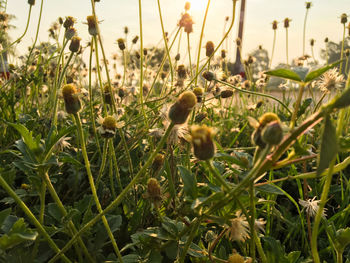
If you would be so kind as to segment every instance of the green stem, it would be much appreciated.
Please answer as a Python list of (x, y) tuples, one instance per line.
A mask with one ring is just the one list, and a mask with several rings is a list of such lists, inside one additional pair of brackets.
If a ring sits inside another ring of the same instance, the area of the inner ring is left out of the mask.
[(168, 57), (169, 65), (171, 73), (171, 81), (172, 83), (174, 79), (173, 68), (171, 60), (170, 51), (169, 52), (168, 42), (165, 33), (163, 22), (162, 15), (161, 11), (160, 2), (161, 1), (157, 0), (158, 7), (160, 19), (162, 30), (163, 38), (166, 50), (167, 55)]
[(58, 254), (62, 257), (63, 261), (66, 262), (71, 263), (71, 261), (65, 256), (63, 251), (59, 249), (59, 248), (51, 238), (49, 234), (48, 234), (43, 226), (36, 218), (31, 211), (15, 192), (12, 189), (7, 183), (1, 175), (0, 178), (0, 184), (8, 194), (10, 196), (11, 196), (20, 207), (30, 220), (35, 226), (40, 233), (47, 241), (50, 247)]
[[(99, 220), (103, 217), (103, 215), (110, 211), (115, 207), (118, 206), (125, 197), (131, 188), (137, 183), (140, 178), (146, 171), (151, 164), (158, 153), (162, 148), (170, 134), (171, 131), (174, 126), (174, 123), (171, 123), (165, 133), (161, 140), (154, 151), (140, 170), (112, 203), (107, 206), (104, 210), (87, 223), (79, 231), (64, 247), (62, 250), (63, 252), (70, 248), (76, 238), (81, 235), (85, 232)], [(55, 255), (49, 262), (50, 263), (55, 262), (62, 252)]]
[(257, 235), (255, 228), (255, 196), (254, 185), (254, 181), (252, 181), (249, 187), (249, 191), (250, 209), (250, 216), (249, 220), (250, 230), (253, 238), (251, 238), (251, 245), (250, 249), (252, 260), (252, 262), (255, 262), (256, 257), (255, 250), (255, 242)]
[(286, 28), (286, 63), (288, 67), (289, 65), (288, 50), (288, 28)]
[(291, 114), (293, 114), (292, 113), (288, 107), (288, 106), (283, 103), (282, 101), (277, 98), (267, 94), (257, 92), (246, 90), (241, 89), (234, 86), (227, 82), (216, 79), (214, 80), (220, 83), (230, 87), (242, 93), (250, 94), (265, 97), (272, 99), (276, 101), (280, 104)]
[(178, 262), (180, 263), (184, 263), (187, 252), (197, 232), (200, 225), (201, 219), (197, 218), (196, 217), (192, 223), (192, 228), (189, 236), (186, 242), (179, 259)]
[(299, 89), (299, 91), (297, 99), (295, 103), (295, 107), (293, 112), (291, 120), (290, 127), (292, 130), (295, 127), (297, 116), (301, 102), (305, 86), (305, 83), (301, 83)]
[(305, 55), (305, 44), (306, 28), (307, 17), (308, 15), (309, 10), (307, 7), (304, 20), (303, 33), (303, 54), (301, 55)]
[[(90, 186), (98, 212), (101, 214), (103, 210), (102, 209), (101, 205), (98, 198), (96, 188), (94, 182), (93, 176), (90, 168), (90, 164), (87, 153), (86, 149), (84, 136), (80, 118), (79, 113), (74, 114), (74, 116), (76, 122), (78, 133), (80, 141), (81, 147), (82, 152), (89, 181)], [(102, 221), (104, 225), (108, 235), (112, 243), (115, 252), (119, 259), (120, 263), (123, 263), (122, 257), (121, 255), (117, 244), (112, 233), (107, 220), (105, 216), (103, 214), (102, 216)]]
[[(204, 30), (206, 22), (208, 12), (210, 3), (210, 0), (208, 0), (205, 13), (203, 20), (201, 31), (200, 38), (198, 46), (198, 51), (197, 58), (196, 69), (195, 86), (197, 86), (199, 71), (200, 57), (202, 46), (202, 41), (204, 33)], [(225, 31), (224, 34), (224, 39), (226, 38), (225, 35)], [(226, 22), (225, 25), (226, 27)]]
[[(343, 27), (343, 36), (341, 49), (341, 53), (340, 60), (343, 60), (344, 53), (344, 47), (345, 37), (346, 27), (344, 22)], [(342, 61), (340, 64), (340, 66), (339, 73), (342, 74), (342, 70), (343, 64), (344, 62)]]
[(190, 40), (189, 33), (187, 33), (187, 45), (188, 49), (189, 63), (189, 67), (191, 79), (193, 78), (192, 65), (191, 58), (191, 54), (190, 47), (191, 49), (190, 44)]
[(210, 160), (206, 160), (205, 162), (207, 166), (216, 179), (216, 180), (220, 182), (220, 184), (224, 187), (226, 191), (229, 191), (231, 188), (226, 181), (220, 174), (217, 170), (213, 165), (212, 161)]
[[(96, 65), (96, 69), (99, 83), (101, 95), (103, 106), (103, 111), (106, 116), (107, 114), (107, 108), (104, 96), (104, 88), (101, 74), (99, 60), (98, 50), (98, 46), (97, 37), (95, 36), (93, 36), (93, 42), (95, 45), (95, 54), (96, 60), (95, 58)], [(112, 98), (114, 93), (111, 93), (110, 91), (111, 98)], [(113, 109), (112, 107), (112, 111), (113, 113)]]
[(271, 68), (273, 58), (275, 49), (276, 39), (276, 29), (272, 30), (274, 31), (273, 44), (272, 48), (271, 57), (269, 64), (269, 68)]

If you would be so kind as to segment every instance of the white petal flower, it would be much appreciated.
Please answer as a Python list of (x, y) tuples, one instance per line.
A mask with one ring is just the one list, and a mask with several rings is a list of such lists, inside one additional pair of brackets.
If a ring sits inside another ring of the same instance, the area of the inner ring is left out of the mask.
[[(304, 207), (304, 208), (309, 216), (314, 217), (318, 211), (319, 209), (319, 204), (320, 200), (314, 200), (316, 199), (316, 195), (313, 199), (303, 200), (299, 199), (299, 204)], [(324, 208), (322, 212), (322, 216), (325, 217), (326, 217), (326, 208)]]

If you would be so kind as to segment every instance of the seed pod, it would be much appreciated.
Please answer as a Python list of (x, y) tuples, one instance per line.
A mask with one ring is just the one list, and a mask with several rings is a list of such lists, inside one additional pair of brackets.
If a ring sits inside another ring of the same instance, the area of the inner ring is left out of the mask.
[(175, 56), (175, 60), (178, 61), (180, 60), (180, 53), (179, 53)]
[(349, 57), (350, 53), (350, 49), (346, 49), (345, 52), (346, 57)]
[(139, 38), (140, 37), (136, 36), (132, 39), (132, 43), (135, 44), (136, 44)]
[(124, 33), (127, 34), (128, 34), (129, 30), (127, 26), (125, 26), (124, 29)]
[(285, 18), (284, 21), (284, 26), (285, 28), (289, 28), (290, 22), (291, 20), (289, 18)]
[(181, 124), (185, 123), (192, 109), (195, 105), (197, 103), (197, 99), (194, 93), (190, 91), (185, 91), (187, 92), (182, 93), (177, 101), (170, 107), (169, 112), (169, 118), (173, 123), (177, 124)]
[(214, 52), (215, 48), (214, 47), (214, 43), (212, 41), (208, 41), (206, 44), (206, 55), (207, 57), (211, 57)]
[(74, 53), (74, 52), (78, 52), (80, 48), (80, 43), (81, 39), (80, 37), (74, 36), (73, 38), (72, 36), (71, 42), (69, 48), (70, 51)]
[(234, 92), (232, 91), (234, 90), (228, 89), (221, 91), (220, 95), (222, 99), (223, 98), (228, 98), (232, 96)]
[(97, 17), (96, 19), (94, 15), (90, 15), (92, 16), (87, 16), (88, 30), (89, 34), (93, 36), (96, 36), (98, 34), (97, 27)]
[(310, 9), (312, 4), (311, 2), (307, 2), (305, 3), (306, 5), (306, 9)]
[(213, 141), (214, 131), (210, 128), (204, 125), (205, 126), (199, 126), (195, 125), (190, 128), (190, 133), (195, 157), (199, 159), (200, 160), (208, 160), (212, 158), (214, 156), (215, 152), (215, 146)]
[(204, 93), (204, 89), (200, 87), (195, 87), (197, 88), (194, 88), (193, 92), (196, 96), (197, 98), (197, 102), (201, 102), (202, 101), (202, 97)]
[(346, 24), (348, 20), (347, 19), (347, 14), (345, 13), (344, 12), (341, 16), (341, 22), (342, 24)]
[(277, 30), (277, 27), (278, 23), (275, 19), (272, 23), (272, 28), (273, 30)]
[(125, 50), (126, 46), (125, 45), (124, 39), (120, 38), (117, 40), (117, 43), (119, 47), (120, 50)]
[(139, 59), (140, 59), (141, 56), (140, 56), (139, 52), (136, 51), (135, 54), (136, 58)]
[(262, 139), (266, 144), (273, 145), (278, 145), (281, 141), (283, 138), (283, 131), (279, 121), (275, 121), (268, 123), (262, 130), (261, 135), (262, 133)]
[(75, 85), (71, 84), (66, 84), (68, 85), (64, 85), (62, 89), (62, 94), (65, 102), (65, 106), (67, 113), (71, 114), (75, 114), (78, 113), (81, 108), (81, 104), (79, 99)]
[(35, 0), (28, 0), (28, 4), (32, 6), (35, 5)]
[(76, 19), (71, 16), (69, 16), (67, 17), (66, 18), (63, 24), (64, 28), (67, 29), (74, 26), (75, 20)]
[(214, 80), (215, 76), (214, 73), (213, 73), (209, 71), (204, 71), (202, 74), (203, 78), (207, 80), (207, 81), (211, 81)]
[(177, 73), (179, 78), (181, 79), (185, 79), (187, 75), (186, 70), (184, 65), (179, 65), (177, 69)]
[(310, 45), (313, 46), (314, 46), (315, 40), (313, 39), (310, 40)]

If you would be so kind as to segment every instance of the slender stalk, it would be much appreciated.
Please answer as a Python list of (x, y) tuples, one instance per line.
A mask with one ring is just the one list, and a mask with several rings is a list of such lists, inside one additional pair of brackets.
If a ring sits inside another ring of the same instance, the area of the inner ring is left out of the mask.
[(26, 215), (35, 226), (40, 233), (47, 241), (50, 247), (61, 257), (64, 262), (71, 263), (71, 261), (65, 256), (63, 251), (59, 249), (59, 248), (51, 238), (49, 234), (48, 234), (43, 226), (36, 218), (31, 211), (15, 192), (12, 189), (7, 183), (1, 175), (0, 177), (0, 184), (4, 189), (15, 201), (21, 208)]
[(187, 252), (197, 232), (200, 225), (201, 219), (196, 217), (192, 223), (192, 228), (189, 236), (186, 242), (179, 259), (178, 262), (180, 263), (184, 263)]
[[(202, 26), (199, 43), (198, 46), (198, 52), (197, 56), (196, 71), (195, 82), (195, 86), (197, 86), (199, 71), (200, 57), (202, 45), (202, 41), (204, 33), (204, 28), (205, 28), (208, 11), (209, 10), (210, 0), (208, 0), (205, 13), (203, 20)], [(224, 36), (223, 38), (224, 40), (227, 36), (224, 32)], [(230, 31), (229, 29), (228, 33)], [(226, 22), (225, 25), (226, 27)], [(233, 19), (234, 21), (234, 18)]]
[(271, 55), (271, 58), (269, 62), (269, 68), (271, 68), (273, 58), (275, 49), (276, 39), (276, 31), (278, 30), (274, 29), (273, 31), (274, 31), (273, 43)]
[(171, 123), (165, 133), (161, 140), (158, 144), (156, 148), (148, 159), (144, 165), (140, 170), (118, 196), (114, 201), (110, 204), (100, 213), (87, 223), (79, 231), (64, 247), (61, 252), (57, 253), (49, 262), (51, 263), (56, 261), (61, 254), (63, 252), (70, 248), (76, 238), (81, 235), (85, 232), (92, 226), (100, 220), (106, 213), (110, 211), (114, 208), (121, 203), (121, 202), (125, 197), (129, 191), (138, 181), (152, 163), (157, 154), (162, 148), (170, 134), (171, 131), (174, 126), (174, 123)]
[(309, 7), (308, 9), (307, 7), (304, 20), (303, 31), (303, 55), (305, 55), (305, 44), (306, 28), (306, 24), (309, 11)]
[[(343, 27), (343, 36), (341, 49), (341, 53), (340, 60), (343, 60), (344, 52), (344, 47), (345, 37), (346, 27), (344, 22)], [(342, 74), (343, 63), (345, 62), (341, 62), (340, 65), (339, 73)]]
[(252, 262), (255, 262), (256, 257), (255, 250), (255, 242), (257, 234), (255, 228), (255, 196), (254, 185), (254, 181), (252, 181), (249, 187), (249, 191), (250, 209), (250, 214), (249, 223), (251, 234), (253, 238), (251, 238), (250, 251), (252, 259)]
[(286, 63), (288, 67), (289, 65), (288, 50), (288, 28), (284, 28), (286, 29)]
[(291, 115), (292, 113), (288, 107), (288, 106), (283, 103), (282, 101), (277, 98), (267, 94), (257, 92), (246, 90), (241, 89), (234, 86), (227, 82), (216, 79), (214, 80), (216, 81), (223, 84), (228, 86), (243, 93), (256, 95), (269, 98), (274, 100), (281, 104)]
[(207, 166), (211, 172), (214, 176), (220, 183), (225, 189), (227, 191), (231, 189), (231, 188), (226, 181), (220, 174), (217, 170), (213, 165), (212, 161), (210, 160), (206, 160), (205, 162)]
[[(73, 115), (76, 123), (82, 151), (83, 156), (88, 177), (93, 197), (99, 214), (103, 211), (97, 195), (96, 187), (95, 186), (93, 176), (91, 172), (90, 165), (86, 149), (84, 136), (80, 118), (79, 113), (77, 113)], [(108, 235), (112, 243), (115, 252), (118, 257), (119, 261), (122, 263), (123, 261), (117, 244), (112, 233), (107, 220), (105, 216), (103, 214), (102, 217), (102, 221), (104, 225)]]
[[(103, 111), (106, 116), (107, 113), (107, 108), (104, 96), (104, 89), (103, 84), (100, 67), (99, 60), (98, 50), (98, 46), (97, 37), (95, 36), (93, 36), (93, 41), (95, 48), (95, 58), (97, 75), (99, 83), (101, 95), (103, 106)], [(114, 94), (110, 92), (111, 96), (111, 98), (115, 96), (112, 95)], [(113, 109), (112, 107), (112, 111), (113, 113)]]
[(293, 112), (291, 120), (290, 127), (292, 130), (295, 127), (297, 116), (301, 102), (305, 86), (305, 83), (301, 83), (299, 89), (298, 97), (295, 103), (295, 107)]
[(187, 45), (188, 49), (189, 63), (189, 67), (191, 79), (193, 78), (192, 65), (191, 59), (191, 55), (190, 48), (191, 50), (190, 43), (190, 37), (188, 32), (187, 35)]
[(160, 20), (162, 29), (163, 38), (166, 50), (166, 51), (168, 58), (169, 64), (171, 75), (171, 81), (172, 83), (174, 79), (173, 68), (171, 60), (170, 51), (169, 52), (168, 42), (165, 33), (163, 22), (162, 15), (161, 11), (160, 2), (161, 1), (157, 0), (158, 7)]

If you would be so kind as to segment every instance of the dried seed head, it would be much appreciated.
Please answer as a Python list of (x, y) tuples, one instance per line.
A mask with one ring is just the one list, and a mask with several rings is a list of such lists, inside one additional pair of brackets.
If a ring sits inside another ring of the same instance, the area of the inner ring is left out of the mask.
[(119, 45), (120, 50), (125, 50), (126, 46), (125, 45), (124, 39), (120, 38), (117, 40), (118, 47)]
[(226, 50), (221, 50), (221, 57), (222, 59), (226, 58)]
[(228, 89), (221, 91), (220, 95), (222, 99), (223, 98), (228, 98), (232, 96), (234, 92), (232, 91), (234, 90)]
[(350, 53), (350, 49), (346, 49), (345, 52), (346, 57), (349, 57)]
[(73, 36), (75, 37), (72, 37), (71, 42), (69, 48), (70, 51), (74, 53), (74, 52), (78, 52), (80, 48), (80, 44), (81, 38), (77, 36)]
[(72, 39), (77, 33), (76, 29), (72, 27), (70, 27), (70, 28), (66, 30), (65, 34), (65, 38), (68, 40)]
[(261, 133), (262, 135), (262, 139), (266, 144), (273, 145), (278, 145), (281, 141), (283, 138), (283, 131), (279, 121), (273, 121), (271, 122), (270, 122), (263, 128)]
[(251, 87), (251, 81), (249, 80), (245, 80), (242, 84), (242, 88), (245, 89), (249, 90)]
[(272, 28), (273, 30), (277, 30), (277, 27), (278, 23), (275, 19), (272, 23)]
[(125, 26), (124, 29), (124, 33), (127, 34), (128, 34), (129, 30), (127, 26)]
[(208, 71), (204, 71), (202, 74), (203, 78), (207, 80), (207, 81), (211, 81), (215, 79), (215, 74), (212, 72)]
[(132, 39), (132, 43), (135, 44), (136, 44), (139, 38), (140, 37), (136, 36)]
[(164, 155), (160, 153), (158, 153), (153, 161), (152, 167), (154, 171), (156, 171), (160, 169), (163, 165), (164, 161)]
[(93, 15), (89, 16), (87, 16), (87, 17), (88, 31), (90, 35), (95, 36), (98, 34), (97, 27), (97, 18)]
[(75, 20), (76, 22), (75, 18), (71, 17), (73, 16), (70, 16), (66, 17), (66, 18), (63, 24), (64, 28), (67, 29), (74, 26)]
[(185, 123), (192, 109), (195, 105), (197, 103), (197, 99), (194, 93), (190, 91), (185, 91), (187, 92), (182, 93), (177, 101), (170, 107), (168, 116), (171, 121), (175, 124), (181, 124)]
[(62, 17), (60, 17), (59, 16), (58, 21), (61, 26), (63, 23), (64, 22)]
[(341, 22), (342, 24), (346, 24), (348, 20), (347, 19), (348, 17), (346, 13), (343, 13), (341, 16)]
[(193, 32), (193, 25), (194, 23), (192, 18), (188, 13), (184, 13), (181, 18), (179, 22), (179, 26), (184, 28), (184, 31), (189, 34), (189, 33)]
[(207, 57), (211, 57), (213, 55), (215, 47), (214, 49), (214, 43), (212, 41), (208, 41), (206, 44), (206, 55)]
[(28, 0), (28, 4), (32, 6), (35, 5), (35, 0)]
[(304, 3), (306, 4), (306, 9), (310, 9), (312, 5), (312, 2), (308, 2)]
[(177, 73), (179, 78), (181, 79), (185, 79), (187, 75), (186, 70), (184, 65), (179, 65), (177, 69)]
[(180, 60), (180, 53), (179, 53), (175, 56), (175, 60), (178, 61)]
[(314, 46), (315, 40), (313, 39), (310, 40), (310, 45), (313, 46)]
[(68, 85), (64, 85), (62, 89), (62, 93), (65, 103), (65, 105), (67, 113), (72, 114), (76, 114), (81, 109), (81, 105), (77, 92), (75, 85), (71, 84), (66, 84)]
[(201, 126), (193, 125), (195, 126), (191, 126), (190, 131), (191, 139), (193, 146), (194, 153), (195, 157), (199, 159), (200, 160), (208, 160), (212, 158), (214, 156), (215, 152), (215, 146), (213, 141), (213, 137), (215, 133), (212, 128), (210, 128), (204, 125), (205, 126)]
[(161, 192), (159, 182), (154, 178), (150, 178), (147, 183), (147, 191), (149, 195), (150, 198), (159, 198), (161, 196)]
[(143, 52), (144, 56), (147, 56), (148, 52), (149, 51), (145, 48), (144, 47)]
[(191, 6), (191, 3), (190, 2), (186, 2), (185, 5), (185, 7), (184, 7), (187, 12), (190, 8)]
[(290, 24), (290, 20), (291, 21), (289, 18), (285, 18), (284, 21), (284, 26), (285, 28), (289, 28)]
[(329, 40), (327, 36), (324, 40), (325, 43), (328, 43)]

